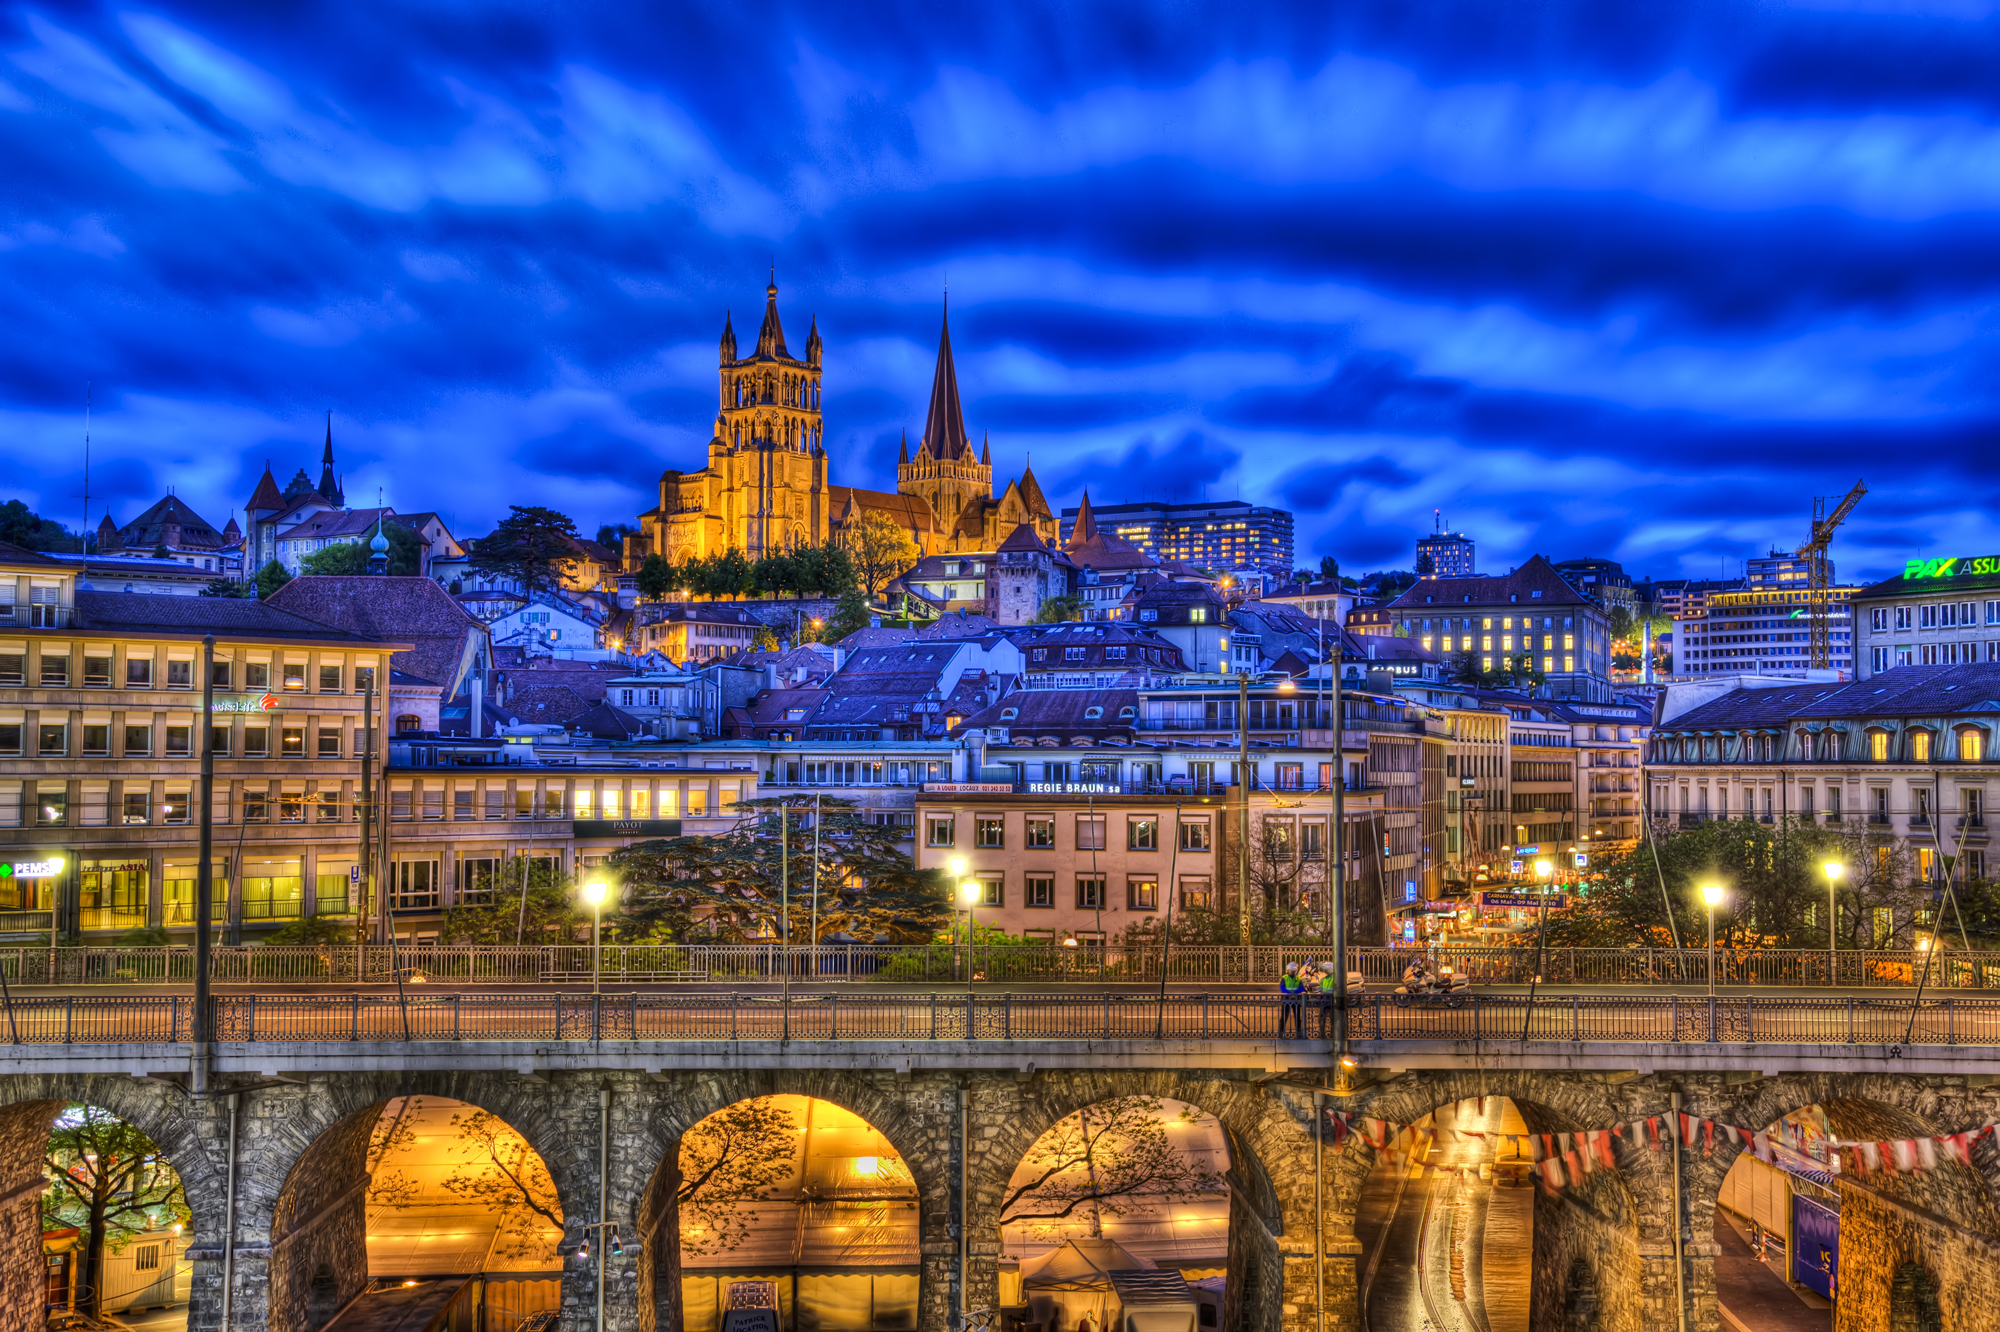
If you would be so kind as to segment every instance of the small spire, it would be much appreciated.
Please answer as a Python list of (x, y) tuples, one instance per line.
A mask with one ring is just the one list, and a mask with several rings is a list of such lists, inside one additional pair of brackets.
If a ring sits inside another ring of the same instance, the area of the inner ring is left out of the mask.
[(899, 466), (907, 466), (909, 462), (909, 457), (907, 445), (907, 432), (906, 427), (901, 434), (901, 442), (899, 452)]
[(720, 338), (720, 356), (723, 361), (734, 361), (737, 357), (737, 346), (731, 318), (731, 312), (725, 311), (725, 327)]

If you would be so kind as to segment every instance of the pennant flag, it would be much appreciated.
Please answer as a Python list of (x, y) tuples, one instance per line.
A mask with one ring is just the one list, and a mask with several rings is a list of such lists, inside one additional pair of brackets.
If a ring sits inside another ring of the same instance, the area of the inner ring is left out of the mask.
[(1912, 1144), (1917, 1160), (1917, 1168), (1924, 1170), (1935, 1169), (1937, 1164), (1936, 1145), (1931, 1138), (1916, 1139)]
[(1560, 1189), (1566, 1185), (1561, 1160), (1552, 1155), (1541, 1163), (1542, 1174), (1545, 1182), (1551, 1189)]
[(1681, 1133), (1683, 1146), (1691, 1148), (1695, 1145), (1697, 1137), (1697, 1122), (1694, 1117), (1684, 1112), (1676, 1112), (1680, 1121), (1679, 1128)]
[(1901, 1173), (1910, 1173), (1916, 1169), (1916, 1144), (1909, 1140), (1901, 1140), (1888, 1144), (1889, 1152), (1894, 1161), (1895, 1169)]
[(1664, 1145), (1659, 1129), (1659, 1116), (1649, 1116), (1645, 1121), (1647, 1138), (1652, 1151), (1663, 1151)]
[(1704, 1118), (1701, 1122), (1704, 1142), (1703, 1147), (1703, 1156), (1712, 1156), (1714, 1148), (1714, 1122)]
[(1876, 1144), (1861, 1142), (1852, 1143), (1856, 1175), (1865, 1175), (1874, 1171), (1878, 1165), (1879, 1153)]
[(1730, 1145), (1741, 1147), (1742, 1132), (1732, 1125), (1725, 1125), (1724, 1129)]
[(1607, 1169), (1615, 1168), (1615, 1160), (1612, 1149), (1612, 1132), (1607, 1131), (1597, 1134), (1597, 1149), (1600, 1162)]
[(1897, 1173), (1895, 1154), (1890, 1144), (1886, 1142), (1871, 1144), (1875, 1150), (1876, 1162), (1885, 1173), (1892, 1175)]
[(1756, 1157), (1767, 1164), (1772, 1163), (1773, 1159), (1772, 1149), (1768, 1134), (1764, 1132), (1758, 1132), (1753, 1135), (1753, 1151)]
[(1564, 1161), (1568, 1168), (1569, 1176), (1572, 1181), (1579, 1179), (1585, 1170), (1579, 1167), (1578, 1154), (1572, 1150), (1564, 1153)]

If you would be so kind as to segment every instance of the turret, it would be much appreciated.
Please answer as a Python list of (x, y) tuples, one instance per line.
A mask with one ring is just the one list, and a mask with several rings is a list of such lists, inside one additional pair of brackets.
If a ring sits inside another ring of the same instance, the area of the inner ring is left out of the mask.
[(806, 360), (809, 365), (815, 368), (819, 368), (821, 364), (822, 342), (818, 333), (815, 314), (812, 320), (806, 345)]
[(737, 345), (729, 312), (725, 313), (725, 327), (721, 335), (719, 351), (721, 362), (726, 364), (737, 360)]

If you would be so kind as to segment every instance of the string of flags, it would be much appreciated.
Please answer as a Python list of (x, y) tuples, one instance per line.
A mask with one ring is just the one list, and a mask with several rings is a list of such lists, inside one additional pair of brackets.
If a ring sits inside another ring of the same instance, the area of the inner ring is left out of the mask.
[[(1550, 1191), (1562, 1189), (1600, 1170), (1616, 1170), (1615, 1140), (1657, 1152), (1667, 1149), (1677, 1131), (1683, 1147), (1712, 1157), (1718, 1141), (1746, 1150), (1767, 1164), (1778, 1164), (1774, 1145), (1804, 1154), (1807, 1136), (1803, 1126), (1781, 1120), (1772, 1130), (1751, 1130), (1678, 1111), (1650, 1116), (1608, 1128), (1559, 1133), (1515, 1134), (1457, 1127), (1467, 1106), (1483, 1119), (1488, 1101), (1501, 1098), (1481, 1096), (1441, 1107), (1432, 1113), (1434, 1132), (1479, 1140), (1491, 1138), (1528, 1165)], [(1979, 1128), (1948, 1134), (1889, 1141), (1826, 1139), (1827, 1146), (1844, 1152), (1843, 1170), (1856, 1176), (1909, 1174), (1935, 1169), (1941, 1160), (1970, 1166), (1973, 1145), (1982, 1137), (2000, 1132), (2000, 1120)], [(1409, 1156), (1421, 1132), (1417, 1126), (1327, 1109), (1334, 1151), (1343, 1151), (1351, 1138), (1396, 1161)]]

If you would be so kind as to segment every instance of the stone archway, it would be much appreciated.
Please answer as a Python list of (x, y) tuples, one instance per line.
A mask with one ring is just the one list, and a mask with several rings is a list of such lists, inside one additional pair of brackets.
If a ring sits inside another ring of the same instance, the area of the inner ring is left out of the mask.
[[(495, 1075), (439, 1073), (415, 1076), (351, 1075), (293, 1087), (265, 1088), (256, 1095), (260, 1144), (243, 1152), (238, 1203), (239, 1256), (267, 1266), (267, 1280), (240, 1283), (234, 1323), (281, 1332), (316, 1332), (315, 1313), (344, 1306), (368, 1285), (367, 1224), (369, 1143), (384, 1106), (401, 1097), (448, 1101), (488, 1111), (523, 1137), (547, 1170), (566, 1218), (594, 1209), (576, 1204), (580, 1196), (595, 1200), (596, 1124), (564, 1123), (572, 1099), (550, 1094), (546, 1086)], [(564, 1270), (565, 1295), (578, 1295), (595, 1277), (578, 1269)], [(266, 1244), (246, 1245), (243, 1240), (260, 1228), (269, 1238)]]
[(952, 1081), (936, 1077), (899, 1081), (888, 1075), (870, 1076), (815, 1070), (749, 1070), (735, 1074), (657, 1074), (644, 1099), (648, 1111), (641, 1122), (622, 1124), (619, 1196), (632, 1198), (629, 1214), (638, 1240), (636, 1315), (639, 1332), (679, 1332), (682, 1322), (678, 1207), (681, 1136), (713, 1114), (744, 1101), (766, 1096), (798, 1096), (829, 1103), (867, 1123), (886, 1140), (907, 1166), (918, 1197), (921, 1262), (917, 1294), (920, 1327), (946, 1327), (953, 1275), (953, 1260), (943, 1254), (955, 1183), (950, 1131), (956, 1112)]
[[(1313, 1212), (1312, 1097), (1291, 1088), (1260, 1087), (1239, 1078), (1170, 1072), (1048, 1071), (1024, 1083), (984, 1082), (975, 1087), (971, 1118), (970, 1187), (967, 1227), (972, 1240), (969, 1304), (991, 1306), (997, 1301), (1000, 1245), (999, 1205), (1015, 1169), (1037, 1140), (1063, 1120), (1091, 1106), (1133, 1094), (1182, 1102), (1217, 1118), (1227, 1136), (1230, 1166), (1224, 1177), (1231, 1191), (1224, 1327), (1247, 1329), (1314, 1326), (1323, 1294), (1315, 1289), (1312, 1247), (1318, 1219)], [(1329, 1300), (1330, 1326), (1338, 1326), (1348, 1301)], [(1342, 1263), (1328, 1264), (1328, 1291), (1340, 1288)]]
[[(1969, 1167), (1940, 1147), (1930, 1168), (1898, 1171), (1869, 1163), (1858, 1149), (1844, 1149), (1835, 1186), (1840, 1194), (1839, 1288), (1835, 1319), (1836, 1332), (1856, 1330), (1912, 1327), (1983, 1326), (2000, 1302), (2000, 1267), (1990, 1255), (2000, 1243), (2000, 1147), (1990, 1135), (1974, 1145)], [(1842, 1143), (1885, 1143), (1930, 1138), (1982, 1126), (2000, 1115), (2000, 1099), (1991, 1091), (1954, 1084), (1940, 1087), (1934, 1078), (1821, 1073), (1769, 1079), (1743, 1094), (1736, 1105), (1702, 1110), (1704, 1114), (1745, 1128), (1759, 1128), (1807, 1107), (1818, 1106), (1831, 1136)], [(1718, 1147), (1711, 1158), (1691, 1158), (1689, 1212), (1697, 1233), (1712, 1223), (1717, 1196), (1738, 1149)]]
[(221, 1173), (203, 1146), (199, 1127), (211, 1116), (177, 1087), (129, 1078), (55, 1075), (0, 1078), (0, 1332), (40, 1332), (46, 1323), (42, 1288), (41, 1217), (42, 1168), (50, 1126), (65, 1104), (86, 1103), (104, 1110), (145, 1132), (167, 1157), (181, 1177), (192, 1216), (185, 1249), (196, 1265), (187, 1321), (191, 1330), (214, 1326), (219, 1314), (219, 1273), (212, 1259), (219, 1256), (224, 1187)]
[[(1671, 1308), (1676, 1294), (1672, 1266), (1672, 1182), (1667, 1153), (1631, 1140), (1631, 1124), (1666, 1112), (1658, 1087), (1520, 1070), (1427, 1070), (1370, 1087), (1338, 1104), (1350, 1114), (1412, 1125), (1448, 1106), (1500, 1098), (1511, 1101), (1529, 1135), (1548, 1135), (1620, 1128), (1624, 1135), (1611, 1140), (1615, 1166), (1568, 1180), (1561, 1190), (1534, 1187), (1528, 1320), (1536, 1332), (1555, 1332), (1586, 1320), (1588, 1326), (1619, 1332), (1643, 1332), (1643, 1310), (1650, 1305)], [(1348, 1236), (1354, 1235), (1364, 1184), (1375, 1166), (1377, 1154), (1363, 1142), (1352, 1141), (1328, 1163), (1329, 1210)], [(1359, 1308), (1350, 1327), (1362, 1325)]]

